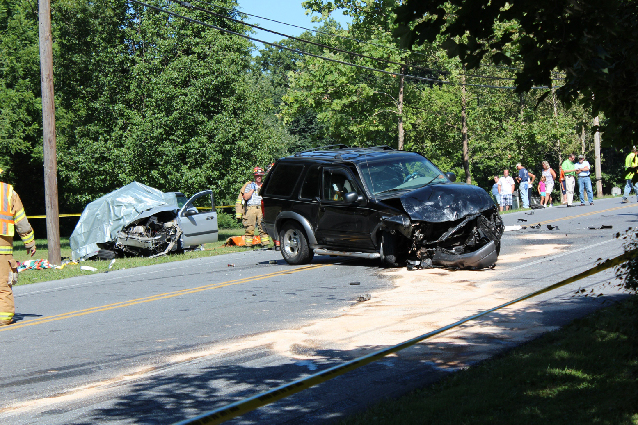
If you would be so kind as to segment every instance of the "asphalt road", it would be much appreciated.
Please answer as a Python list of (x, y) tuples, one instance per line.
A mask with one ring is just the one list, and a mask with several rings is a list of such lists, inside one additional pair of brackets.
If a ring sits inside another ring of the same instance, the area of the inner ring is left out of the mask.
[[(503, 215), (505, 224), (528, 226), (504, 234), (501, 257), (494, 270), (482, 272), (384, 271), (373, 261), (356, 261), (318, 256), (310, 266), (293, 267), (286, 265), (277, 251), (260, 251), (232, 254), (16, 287), (17, 323), (0, 329), (0, 383), (5, 390), (0, 395), (0, 418), (13, 424), (84, 424), (103, 422), (134, 424), (158, 424), (171, 423), (284, 384), (327, 367), (423, 333), (546, 286), (593, 266), (597, 261), (621, 254), (623, 240), (615, 235), (637, 225), (638, 203), (621, 204), (619, 199), (598, 200), (595, 206), (570, 208), (560, 207)], [(605, 272), (539, 297), (519, 307), (498, 312), (415, 347), (232, 421), (236, 423), (303, 423), (324, 422), (358, 410), (375, 401), (423, 386), (454, 370), (465, 367), (561, 325), (623, 296), (611, 282), (614, 272)], [(396, 296), (407, 288), (431, 291), (416, 307), (403, 305)], [(313, 326), (310, 337), (297, 341), (298, 334)], [(383, 326), (364, 316), (367, 311), (371, 318), (384, 314)], [(603, 296), (587, 297), (574, 295), (581, 288), (584, 293)], [(605, 224), (612, 229), (588, 229)], [(421, 320), (408, 330), (410, 320)]]

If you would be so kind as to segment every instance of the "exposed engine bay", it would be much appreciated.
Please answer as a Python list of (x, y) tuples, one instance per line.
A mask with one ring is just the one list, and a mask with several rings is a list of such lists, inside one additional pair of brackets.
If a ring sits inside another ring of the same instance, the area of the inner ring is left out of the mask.
[(176, 214), (169, 212), (164, 212), (159, 214), (140, 220), (130, 224), (118, 232), (114, 247), (116, 252), (126, 255), (158, 256), (181, 249), (180, 239), (182, 231), (177, 222), (176, 218)]
[(439, 222), (435, 223), (421, 222), (413, 223), (412, 239), (407, 258), (413, 259), (407, 263), (413, 267), (427, 268), (435, 266), (458, 268), (480, 269), (493, 266), (497, 260), (500, 249), (500, 240), (504, 230), (504, 226), (500, 215), (494, 210), (489, 210), (481, 213), (473, 214), (452, 222)]

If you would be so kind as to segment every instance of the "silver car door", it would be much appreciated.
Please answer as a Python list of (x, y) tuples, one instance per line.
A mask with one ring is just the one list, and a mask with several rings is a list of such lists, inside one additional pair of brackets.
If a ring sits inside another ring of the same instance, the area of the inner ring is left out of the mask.
[(178, 223), (182, 231), (182, 246), (185, 248), (218, 241), (218, 231), (217, 214), (214, 207), (214, 200), (212, 190), (206, 190), (196, 194), (187, 201), (178, 214)]

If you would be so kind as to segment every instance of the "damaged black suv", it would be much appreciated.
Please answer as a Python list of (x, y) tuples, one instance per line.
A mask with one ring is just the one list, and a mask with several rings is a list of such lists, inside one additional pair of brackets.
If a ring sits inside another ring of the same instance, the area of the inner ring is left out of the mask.
[(302, 264), (310, 262), (315, 254), (379, 258), (385, 266), (414, 265), (426, 268), (435, 266), (455, 268), (479, 269), (493, 266), (497, 260), (504, 226), (493, 201), (486, 191), (476, 186), (454, 183), (455, 178), (452, 173), (443, 173), (427, 159), (416, 153), (395, 150), (387, 147), (354, 148), (338, 145), (303, 152), (278, 160), (265, 179), (261, 191), (265, 230), (275, 240), (280, 242), (282, 255), (289, 264)]

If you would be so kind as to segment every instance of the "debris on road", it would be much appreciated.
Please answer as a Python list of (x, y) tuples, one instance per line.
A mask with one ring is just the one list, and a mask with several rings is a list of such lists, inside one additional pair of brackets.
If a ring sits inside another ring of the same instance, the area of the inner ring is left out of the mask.
[(358, 296), (356, 299), (357, 302), (363, 302), (367, 301), (371, 299), (371, 295), (369, 294), (365, 294)]
[(353, 285), (360, 285), (360, 282), (351, 282), (348, 284)]
[(591, 230), (600, 230), (607, 229), (611, 229), (614, 227), (611, 225), (602, 225), (600, 226), (589, 226), (588, 229)]
[(527, 222), (527, 220), (525, 219), (520, 218), (516, 221), (519, 222)]
[(534, 211), (528, 211), (530, 212), (526, 212), (525, 215), (534, 215)]
[(235, 264), (230, 264), (230, 263), (226, 266), (231, 267), (235, 267)]
[(518, 225), (512, 225), (510, 226), (505, 226), (504, 232), (511, 231), (521, 230), (522, 228), (522, 226)]
[(413, 270), (426, 269), (434, 268), (432, 260), (428, 258), (424, 258), (426, 259), (418, 260), (408, 260), (407, 265), (407, 270), (411, 271)]
[(97, 271), (97, 268), (90, 266), (81, 266), (80, 269), (84, 271)]
[(558, 226), (548, 225), (547, 224), (547, 229), (551, 231), (552, 230), (559, 230), (559, 227)]
[(531, 224), (530, 228), (535, 229), (539, 229), (541, 228), (541, 224), (539, 223), (540, 224), (532, 225)]

